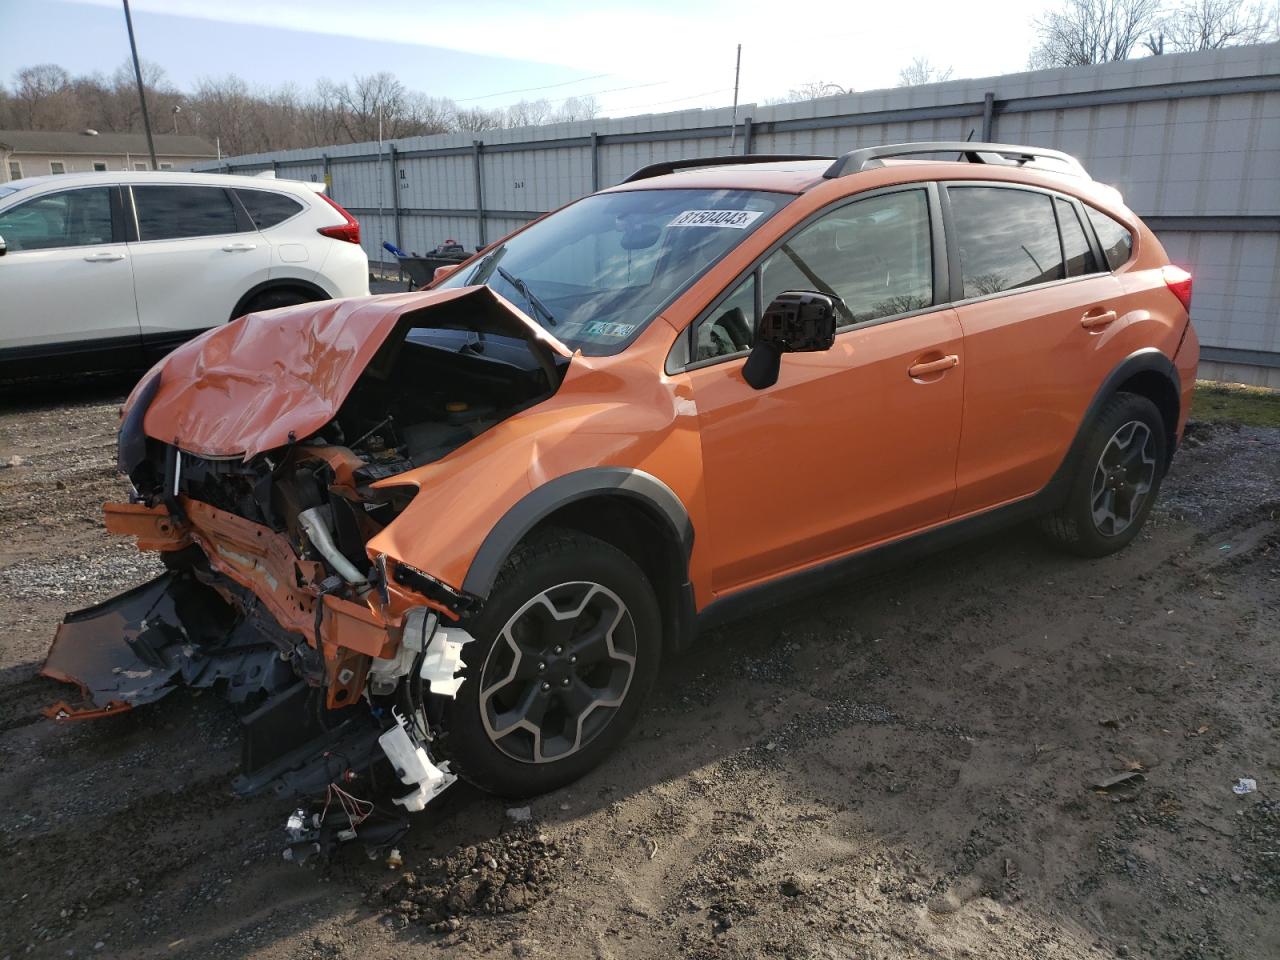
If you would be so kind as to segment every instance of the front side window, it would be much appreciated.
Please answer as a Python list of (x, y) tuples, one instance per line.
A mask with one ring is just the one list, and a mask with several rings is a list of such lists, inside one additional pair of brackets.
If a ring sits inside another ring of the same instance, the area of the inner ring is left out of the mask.
[(137, 214), (139, 239), (143, 241), (211, 236), (235, 233), (238, 229), (234, 208), (226, 191), (221, 188), (177, 185), (159, 186), (134, 186), (132, 190)]
[(112, 243), (110, 187), (71, 190), (40, 196), (0, 213), (0, 234), (10, 252), (41, 250)]
[(1008, 188), (959, 186), (948, 188), (957, 245), (960, 256), (964, 298), (968, 299), (1047, 282), (1063, 278), (1062, 253), (1052, 206), (1053, 198), (1046, 194)]
[[(857, 200), (827, 213), (786, 240), (759, 268), (761, 288), (760, 307), (765, 309), (778, 294), (790, 290), (817, 291), (837, 297), (838, 324), (848, 325), (916, 311), (933, 303), (932, 256), (928, 202), (925, 190), (913, 189)], [(758, 319), (754, 273), (701, 323), (695, 335), (694, 361), (736, 354), (751, 348)]]
[(472, 266), (457, 272), (440, 284), (441, 289), (486, 283), (568, 346), (591, 355), (615, 354), (632, 341), (672, 300), (791, 199), (790, 195), (756, 191), (695, 189), (644, 189), (593, 195), (559, 211), (495, 247)]
[(1130, 259), (1132, 252), (1132, 235), (1127, 228), (1114, 219), (1090, 206), (1086, 205), (1085, 210), (1096, 232), (1105, 258), (1111, 270), (1116, 270)]

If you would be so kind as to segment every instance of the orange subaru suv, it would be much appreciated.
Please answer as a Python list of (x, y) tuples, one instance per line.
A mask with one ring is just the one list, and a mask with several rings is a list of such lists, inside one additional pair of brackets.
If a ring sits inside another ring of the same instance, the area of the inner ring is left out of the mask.
[(1049, 149), (965, 142), (873, 146), (837, 158), (741, 156), (659, 163), (543, 217), (478, 253), (425, 291), (300, 305), (245, 316), (179, 348), (140, 381), (123, 410), (118, 458), (135, 494), (105, 507), (107, 527), (160, 554), (167, 569), (158, 579), (64, 620), (44, 670), (80, 689), (49, 712), (64, 719), (110, 715), (155, 700), (180, 686), (217, 687), (241, 707), (244, 738), (240, 791), (373, 793), (380, 781), (404, 810), (418, 810), (459, 776), (503, 795), (530, 795), (564, 785), (602, 761), (631, 728), (662, 664), (705, 628), (861, 570), (1016, 521), (1035, 519), (1053, 541), (1086, 558), (1112, 553), (1133, 540), (1149, 514), (1187, 419), (1200, 347), (1189, 321), (1191, 280), (1113, 189), (1094, 182), (1075, 159)]

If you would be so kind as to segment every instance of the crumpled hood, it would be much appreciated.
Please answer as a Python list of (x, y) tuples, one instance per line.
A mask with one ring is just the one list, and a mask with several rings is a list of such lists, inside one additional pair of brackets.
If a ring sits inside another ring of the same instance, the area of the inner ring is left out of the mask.
[[(398, 325), (463, 329), (525, 339), (535, 351), (570, 356), (565, 346), (487, 286), (469, 287), (309, 303), (245, 316), (182, 345), (157, 366), (162, 380), (145, 412), (144, 429), (149, 436), (205, 457), (252, 456), (313, 434), (332, 419), (369, 362)], [(124, 411), (144, 393), (145, 379), (130, 398)]]

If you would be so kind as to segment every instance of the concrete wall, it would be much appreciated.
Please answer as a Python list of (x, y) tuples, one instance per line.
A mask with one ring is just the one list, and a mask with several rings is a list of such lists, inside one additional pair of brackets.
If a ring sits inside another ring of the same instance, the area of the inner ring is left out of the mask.
[(446, 135), (369, 143), (232, 158), (196, 168), (250, 174), (274, 167), (281, 177), (331, 182), (331, 195), (361, 219), (365, 246), (372, 260), (389, 259), (381, 249), (383, 239), (419, 253), (450, 237), (469, 246), (501, 236), (540, 213), (622, 180), (636, 168), (659, 160), (745, 152), (837, 154), (874, 143), (973, 138), (1060, 148), (1080, 157), (1095, 179), (1115, 185), (1161, 237), (1173, 260), (1191, 269), (1196, 279), (1194, 311), (1209, 369), (1249, 382), (1274, 382), (1280, 369), (1280, 44), (1265, 45), (879, 91), (778, 106), (740, 105), (735, 129), (728, 109), (691, 111), (472, 134)]

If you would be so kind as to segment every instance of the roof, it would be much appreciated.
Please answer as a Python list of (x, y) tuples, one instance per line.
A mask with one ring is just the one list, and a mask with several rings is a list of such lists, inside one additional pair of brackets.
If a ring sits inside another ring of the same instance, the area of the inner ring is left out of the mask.
[(250, 176), (164, 170), (160, 171), (128, 171), (82, 172), (33, 176), (0, 184), (0, 196), (6, 197), (18, 191), (51, 187), (62, 189), (100, 184), (192, 184), (252, 189), (276, 189), (303, 195), (325, 193), (324, 183), (293, 180), (266, 176)]
[[(148, 148), (145, 135), (136, 133), (112, 133), (106, 132), (90, 135), (82, 132), (32, 130), (0, 130), (0, 144), (17, 153), (29, 153), (97, 156), (129, 154), (148, 155)], [(202, 158), (217, 156), (215, 147), (203, 138), (191, 135), (157, 134), (153, 138), (157, 155)]]
[(815, 160), (782, 160), (742, 165), (734, 164), (688, 168), (642, 180), (623, 183), (609, 189), (619, 191), (656, 188), (736, 189), (799, 194), (822, 182), (824, 171), (831, 165), (833, 158)]
[(895, 182), (915, 179), (1002, 180), (1044, 185), (1077, 193), (1089, 189), (1096, 193), (1111, 190), (1087, 178), (1036, 167), (1020, 167), (950, 160), (910, 158), (878, 159), (861, 171), (845, 173), (831, 180), (823, 176), (832, 164), (832, 159), (802, 159), (743, 164), (725, 164), (688, 168), (616, 185), (603, 192), (655, 189), (722, 189), (801, 194), (825, 184), (857, 178), (859, 183), (866, 183), (868, 176), (878, 183), (886, 173)]

